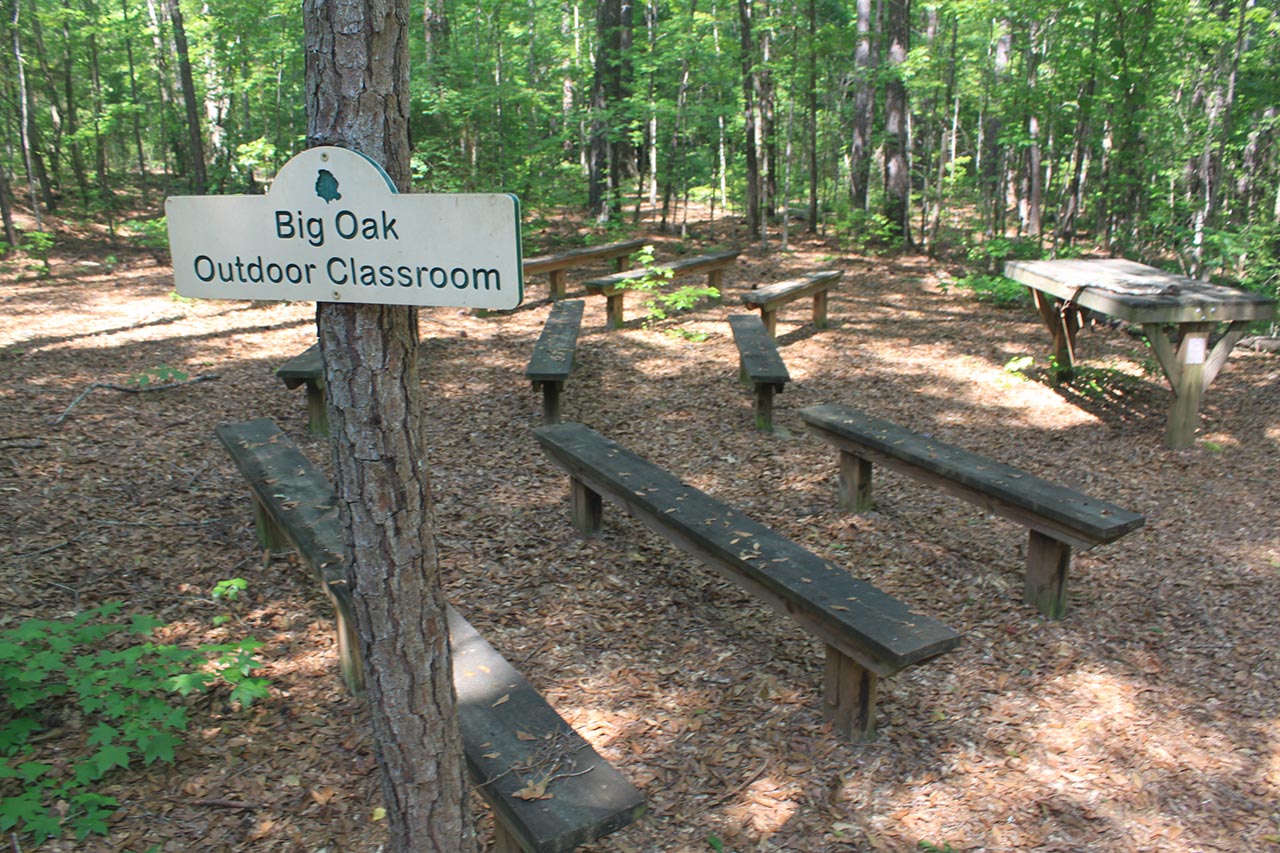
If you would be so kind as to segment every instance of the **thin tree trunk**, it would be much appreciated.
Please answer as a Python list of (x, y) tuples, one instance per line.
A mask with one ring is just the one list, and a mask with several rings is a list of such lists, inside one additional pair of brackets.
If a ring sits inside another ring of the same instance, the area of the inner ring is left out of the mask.
[(11, 0), (12, 6), (10, 17), (12, 54), (15, 61), (19, 107), (20, 141), (26, 170), (29, 195), (37, 230), (44, 230), (40, 210), (40, 202), (37, 196), (34, 157), (32, 145), (30, 105), (27, 90), (19, 27), (20, 13), (20, 0)]
[(754, 240), (760, 237), (762, 224), (761, 213), (761, 175), (759, 157), (759, 130), (758, 91), (756, 66), (757, 58), (752, 26), (753, 9), (751, 0), (738, 0), (741, 48), (742, 82), (744, 102), (746, 177), (746, 214), (749, 239)]
[(200, 105), (195, 91), (192, 71), (182, 14), (178, 0), (166, 0), (173, 31), (173, 42), (178, 61), (180, 82), (183, 94), (187, 126), (189, 158), (192, 172), (193, 192), (197, 195), (202, 195), (207, 191), (208, 183), (205, 155), (200, 122)]
[(808, 231), (816, 234), (819, 208), (818, 187), (818, 164), (817, 141), (818, 133), (817, 84), (816, 56), (817, 52), (817, 21), (816, 0), (808, 0), (808, 31), (806, 112), (808, 137), (806, 147), (809, 174), (808, 193)]
[(901, 76), (901, 66), (905, 63), (909, 46), (909, 0), (888, 0), (886, 22), (889, 40), (888, 63), (888, 77), (885, 88), (885, 135), (884, 150), (885, 196), (883, 212), (895, 237), (906, 247), (912, 246), (909, 215), (910, 195), (910, 181), (907, 161), (908, 141), (908, 109), (906, 88)]
[[(449, 653), (444, 599), (436, 551), (418, 362), (418, 310), (399, 306), (320, 303), (316, 313), (324, 363), (339, 511), (347, 535), (346, 565), (355, 603), (372, 722), (386, 805), (390, 853), (469, 853), (477, 849), (469, 815)], [(341, 145), (362, 153), (381, 165), (402, 192), (410, 185), (408, 41), (408, 1), (338, 3), (304, 0), (308, 145)]]
[(133, 107), (132, 118), (132, 132), (136, 153), (140, 192), (142, 203), (146, 204), (148, 200), (146, 163), (141, 132), (139, 97), (132, 46), (132, 32), (130, 28), (128, 4), (129, 0), (121, 0), (122, 15), (125, 34), (125, 44), (128, 69), (131, 103)]
[(872, 149), (871, 132), (875, 102), (875, 85), (873, 77), (873, 64), (871, 30), (872, 0), (857, 0), (856, 9), (857, 39), (854, 58), (854, 109), (849, 152), (851, 202), (854, 210), (863, 211), (867, 210)]

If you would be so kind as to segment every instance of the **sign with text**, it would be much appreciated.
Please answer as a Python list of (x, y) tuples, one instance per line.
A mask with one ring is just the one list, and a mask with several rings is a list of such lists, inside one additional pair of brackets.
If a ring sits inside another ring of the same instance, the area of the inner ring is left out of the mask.
[(176, 291), (184, 297), (339, 302), (502, 309), (518, 307), (523, 295), (519, 202), (515, 196), (503, 194), (398, 194), (386, 173), (369, 158), (341, 147), (317, 147), (298, 154), (282, 167), (268, 194), (256, 196), (180, 196), (165, 200)]

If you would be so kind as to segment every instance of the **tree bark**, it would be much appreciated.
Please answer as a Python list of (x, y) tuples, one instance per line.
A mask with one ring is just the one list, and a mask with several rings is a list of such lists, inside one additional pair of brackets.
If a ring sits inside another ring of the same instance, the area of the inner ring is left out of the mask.
[(588, 206), (591, 214), (602, 224), (610, 218), (612, 197), (621, 185), (625, 162), (630, 160), (630, 144), (623, 133), (618, 133), (620, 120), (616, 112), (630, 94), (632, 78), (629, 54), (632, 41), (633, 15), (633, 0), (599, 0), (597, 7), (598, 37), (591, 100), (591, 130), (589, 144)]
[(872, 147), (871, 134), (875, 105), (875, 88), (872, 71), (873, 60), (872, 53), (871, 28), (872, 0), (857, 0), (856, 24), (857, 36), (854, 59), (854, 110), (850, 141), (851, 187), (851, 203), (855, 210), (863, 211), (867, 209)]
[(759, 140), (758, 79), (756, 68), (757, 57), (752, 27), (753, 8), (751, 0), (738, 0), (740, 27), (742, 78), (744, 100), (746, 180), (746, 208), (748, 232), (752, 241), (760, 237), (762, 225), (761, 212), (761, 174), (758, 145)]
[(183, 94), (187, 124), (189, 157), (192, 171), (193, 191), (196, 195), (203, 195), (207, 190), (208, 183), (205, 156), (199, 117), (200, 105), (195, 90), (183, 18), (178, 0), (166, 0), (173, 31), (173, 40), (178, 62), (180, 81)]
[[(347, 575), (354, 598), (372, 722), (388, 820), (389, 850), (395, 853), (469, 853), (477, 848), (468, 812), (461, 744), (453, 688), (443, 594), (434, 542), (434, 525), (423, 428), (416, 309), (397, 306), (320, 303), (317, 318), (325, 371), (339, 512), (345, 530)], [(304, 0), (308, 145), (343, 145), (380, 163), (399, 190), (408, 190), (410, 181), (408, 39), (408, 0), (357, 0), (345, 3)]]
[(885, 140), (884, 144), (885, 196), (883, 211), (894, 234), (907, 248), (912, 245), (909, 220), (910, 184), (907, 156), (908, 145), (907, 122), (907, 91), (899, 71), (906, 60), (909, 46), (909, 0), (888, 0), (886, 22), (889, 40), (888, 63), (888, 78), (885, 89)]

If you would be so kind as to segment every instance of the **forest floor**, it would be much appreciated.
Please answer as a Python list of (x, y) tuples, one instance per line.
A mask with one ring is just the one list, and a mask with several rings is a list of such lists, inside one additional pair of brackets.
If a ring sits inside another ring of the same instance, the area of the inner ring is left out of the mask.
[[(529, 436), (542, 411), (522, 371), (549, 309), (545, 277), (530, 278), (522, 308), (482, 318), (456, 309), (422, 310), (422, 359), (439, 556), (450, 599), (592, 744), (647, 795), (649, 815), (586, 851), (701, 853), (705, 851), (1236, 851), (1280, 848), (1280, 355), (1239, 348), (1206, 396), (1196, 446), (1172, 451), (1161, 441), (1170, 393), (1140, 339), (1104, 325), (1082, 334), (1082, 376), (1068, 388), (1047, 381), (1048, 337), (1031, 308), (996, 309), (958, 288), (946, 265), (918, 256), (874, 257), (794, 234), (790, 251), (746, 249), (722, 299), (664, 324), (605, 330), (603, 299), (588, 296), (576, 370), (565, 393), (566, 419), (583, 422), (962, 633), (959, 649), (882, 681), (877, 739), (855, 746), (834, 735), (821, 716), (822, 649), (815, 640), (608, 504), (602, 536), (583, 541), (569, 524), (566, 479)], [(0, 630), (119, 599), (168, 623), (156, 636), (182, 645), (257, 636), (271, 695), (243, 710), (224, 691), (186, 700), (194, 723), (173, 765), (136, 766), (110, 775), (102, 791), (121, 800), (107, 836), (46, 843), (54, 851), (377, 851), (384, 837), (379, 780), (364, 708), (339, 683), (331, 609), (307, 572), (287, 556), (263, 563), (246, 486), (212, 432), (218, 423), (270, 416), (321, 466), (331, 467), (326, 441), (306, 435), (303, 393), (285, 389), (274, 368), (315, 341), (313, 305), (177, 300), (169, 271), (146, 253), (69, 225), (60, 231), (47, 278), (7, 267), (0, 286)], [(854, 517), (836, 506), (836, 453), (807, 434), (796, 410), (820, 402), (841, 402), (1146, 514), (1142, 529), (1074, 558), (1067, 617), (1049, 622), (1021, 601), (1026, 531), (909, 479), (877, 472), (875, 511)], [(777, 434), (757, 433), (726, 321), (751, 287), (824, 267), (845, 271), (830, 304), (831, 328), (815, 331), (807, 304), (794, 303), (780, 315), (779, 344), (793, 381), (777, 399)], [(695, 223), (686, 242), (651, 231), (660, 260), (684, 248), (747, 245), (737, 222)], [(84, 749), (86, 720), (51, 713), (38, 758), (63, 763)], [(97, 388), (66, 410), (93, 383), (124, 384), (165, 367), (217, 379), (144, 394)], [(574, 229), (562, 219), (525, 234), (534, 249), (572, 242)], [(213, 585), (232, 576), (249, 580), (239, 603), (212, 600)], [(570, 274), (570, 297), (584, 296), (578, 283), (605, 264)], [(489, 819), (477, 804), (479, 832), (489, 837)]]

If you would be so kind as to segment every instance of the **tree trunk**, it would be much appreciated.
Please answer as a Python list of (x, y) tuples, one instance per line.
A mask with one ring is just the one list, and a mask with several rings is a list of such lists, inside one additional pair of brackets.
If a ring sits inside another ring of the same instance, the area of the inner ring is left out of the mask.
[(907, 91), (901, 76), (901, 66), (905, 63), (909, 46), (909, 0), (888, 0), (886, 22), (889, 41), (887, 78), (885, 90), (885, 136), (884, 147), (885, 195), (883, 212), (894, 235), (908, 248), (912, 245), (909, 217), (910, 201), (910, 183), (907, 159), (908, 144), (907, 121)]
[(36, 180), (31, 133), (32, 126), (21, 45), (19, 25), (20, 15), (20, 0), (11, 0), (12, 8), (10, 17), (12, 54), (15, 61), (19, 107), (20, 141), (26, 170), (29, 194), (37, 230), (43, 230), (39, 200), (36, 193)]
[(752, 241), (761, 236), (761, 175), (759, 157), (759, 120), (756, 64), (757, 60), (752, 27), (752, 0), (738, 0), (740, 26), (742, 81), (744, 101), (746, 178), (746, 212), (748, 232)]
[(854, 210), (863, 211), (867, 210), (872, 148), (871, 133), (875, 101), (871, 31), (872, 0), (857, 0), (857, 39), (854, 58), (854, 109), (850, 145), (850, 158), (851, 202)]
[(166, 0), (173, 31), (173, 41), (178, 61), (180, 81), (183, 95), (187, 125), (189, 158), (192, 171), (193, 193), (202, 196), (207, 190), (208, 183), (205, 156), (200, 123), (200, 104), (195, 91), (193, 77), (183, 19), (178, 0)]
[[(397, 306), (321, 303), (317, 308), (340, 517), (346, 534), (347, 577), (354, 597), (372, 721), (388, 819), (389, 849), (393, 853), (469, 853), (477, 848), (467, 809), (465, 775), (452, 681), (444, 601), (436, 552), (422, 413), (416, 309)], [(304, 0), (308, 145), (342, 145), (379, 162), (399, 190), (408, 190), (410, 179), (408, 45), (408, 2)]]
[(630, 95), (631, 67), (629, 56), (632, 40), (633, 0), (599, 0), (597, 8), (598, 35), (591, 103), (592, 120), (589, 147), (588, 204), (591, 215), (603, 223), (610, 218), (612, 197), (620, 186), (624, 171), (623, 163), (630, 160), (630, 144), (623, 133), (619, 133), (621, 120), (616, 111)]
[(148, 197), (147, 188), (147, 170), (141, 132), (139, 95), (138, 91), (132, 45), (132, 32), (129, 25), (128, 8), (128, 0), (121, 0), (121, 5), (125, 34), (125, 42), (131, 103), (134, 108), (131, 118), (132, 131), (137, 163), (140, 193), (143, 206), (147, 204)]

